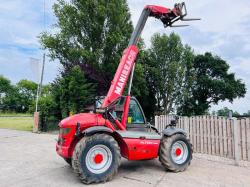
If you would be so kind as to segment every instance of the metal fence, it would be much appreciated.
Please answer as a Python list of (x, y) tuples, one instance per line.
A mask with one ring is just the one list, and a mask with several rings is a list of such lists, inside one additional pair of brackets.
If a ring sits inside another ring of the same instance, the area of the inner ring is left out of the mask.
[[(183, 129), (188, 133), (188, 137), (193, 145), (194, 152), (220, 156), (232, 159), (235, 159), (237, 164), (241, 160), (246, 161), (250, 161), (250, 119), (248, 118), (239, 119), (214, 116), (196, 116), (194, 117), (180, 117), (177, 126)], [(165, 128), (166, 125), (170, 123), (170, 120), (174, 118), (174, 117), (170, 115), (166, 116), (162, 115), (160, 116), (155, 116), (155, 124), (157, 128), (161, 131)]]

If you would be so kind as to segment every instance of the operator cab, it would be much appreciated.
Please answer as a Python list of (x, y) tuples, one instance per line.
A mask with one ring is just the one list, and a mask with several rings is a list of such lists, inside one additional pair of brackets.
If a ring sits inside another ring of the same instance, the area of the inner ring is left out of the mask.
[(147, 131), (147, 124), (146, 119), (141, 106), (140, 105), (138, 101), (135, 97), (131, 97), (130, 103), (129, 106), (129, 110), (127, 122), (127, 130), (138, 131)]
[[(135, 97), (131, 97), (129, 106), (128, 119), (127, 117), (126, 129), (130, 131), (150, 131), (150, 130), (152, 127), (147, 121), (141, 106), (138, 101)], [(122, 96), (113, 106), (111, 111), (112, 115), (120, 121), (121, 121), (124, 109), (125, 99), (126, 99), (125, 96)], [(102, 102), (104, 98), (105, 97), (100, 97), (96, 102), (96, 108), (100, 108)]]

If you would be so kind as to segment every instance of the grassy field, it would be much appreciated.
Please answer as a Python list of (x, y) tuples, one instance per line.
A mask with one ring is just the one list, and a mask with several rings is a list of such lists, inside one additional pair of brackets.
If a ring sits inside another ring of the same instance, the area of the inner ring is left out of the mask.
[(34, 114), (24, 113), (4, 113), (0, 112), (0, 117), (5, 116), (3, 117), (8, 116), (8, 117), (10, 116), (13, 117), (11, 116), (15, 117), (24, 116), (29, 116), (29, 117), (33, 115)]
[[(32, 131), (33, 125), (33, 117), (21, 117), (26, 115), (17, 114), (19, 115), (7, 115), (8, 114), (2, 115), (0, 113), (0, 128), (14, 129), (17, 130)], [(14, 116), (12, 117), (2, 117), (4, 116)], [(30, 114), (27, 116), (31, 116)], [(19, 117), (17, 116), (21, 116)]]

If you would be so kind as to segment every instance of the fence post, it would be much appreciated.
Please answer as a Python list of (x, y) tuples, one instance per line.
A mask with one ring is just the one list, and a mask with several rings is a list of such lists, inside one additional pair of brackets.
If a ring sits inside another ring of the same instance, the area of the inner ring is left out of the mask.
[(155, 120), (154, 118), (155, 122), (154, 120), (155, 124), (155, 127), (158, 129), (159, 128), (158, 123), (158, 117), (159, 116), (155, 115)]
[(240, 157), (239, 146), (239, 135), (238, 137), (239, 133), (238, 133), (239, 131), (238, 122), (237, 118), (231, 118), (233, 123), (233, 129), (234, 129), (233, 131), (234, 143), (235, 163), (238, 167), (239, 163)]
[(33, 131), (34, 133), (38, 133), (39, 129), (39, 112), (35, 112), (34, 114), (34, 118)]
[(184, 116), (183, 119), (183, 128), (188, 134), (189, 132), (188, 133), (187, 123), (187, 117)]

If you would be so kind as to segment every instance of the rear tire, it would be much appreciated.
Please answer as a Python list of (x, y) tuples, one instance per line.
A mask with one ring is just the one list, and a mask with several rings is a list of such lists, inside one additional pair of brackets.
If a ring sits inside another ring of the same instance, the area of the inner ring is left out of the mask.
[(83, 138), (78, 142), (74, 150), (72, 160), (72, 166), (75, 173), (79, 176), (81, 181), (86, 184), (95, 183), (105, 182), (111, 180), (118, 170), (121, 160), (120, 149), (117, 143), (113, 137), (106, 134), (95, 134), (89, 137)]
[(185, 135), (181, 134), (176, 134), (169, 137), (165, 136), (162, 138), (160, 148), (159, 156), (159, 160), (164, 167), (168, 170), (174, 172), (180, 172), (186, 170), (189, 165), (190, 165), (192, 158), (192, 152), (193, 152), (191, 143), (190, 142), (186, 137)]

